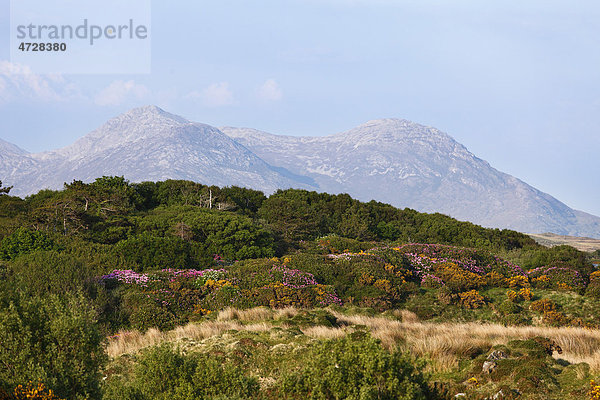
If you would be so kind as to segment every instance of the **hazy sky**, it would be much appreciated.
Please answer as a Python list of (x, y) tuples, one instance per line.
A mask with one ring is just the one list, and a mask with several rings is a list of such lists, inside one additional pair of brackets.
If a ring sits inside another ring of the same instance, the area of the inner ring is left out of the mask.
[[(135, 106), (153, 104), (193, 120), (215, 125), (247, 126), (275, 133), (298, 135), (325, 135), (343, 131), (372, 119), (387, 117), (404, 118), (445, 131), (495, 168), (511, 174), (552, 195), (572, 207), (600, 215), (600, 2), (596, 1), (491, 1), (296, 0), (180, 1), (153, 1), (152, 6), (152, 73), (144, 75), (9, 75), (9, 42), (3, 38), (0, 42), (0, 137), (31, 152), (61, 147), (101, 125), (104, 121)], [(0, 31), (5, 38), (9, 33), (9, 1), (0, 0)]]

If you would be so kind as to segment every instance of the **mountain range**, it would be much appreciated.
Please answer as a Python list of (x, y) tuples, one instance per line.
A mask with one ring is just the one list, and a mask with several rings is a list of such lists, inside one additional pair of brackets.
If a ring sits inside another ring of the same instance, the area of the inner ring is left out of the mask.
[(250, 187), (270, 193), (280, 188), (298, 188), (334, 193), (347, 193), (358, 199), (367, 201), (372, 199), (425, 212), (439, 212), (488, 227), (506, 228), (533, 233), (552, 232), (557, 234), (600, 238), (600, 218), (568, 207), (550, 195), (542, 192), (514, 177), (499, 171), (474, 155), (448, 135), (436, 129), (400, 119), (383, 119), (370, 121), (349, 131), (321, 137), (304, 137), (276, 135), (249, 128), (216, 127), (189, 121), (152, 105), (134, 109), (110, 120), (99, 128), (64, 148), (35, 154), (29, 153), (10, 143), (0, 140), (0, 178), (4, 184), (15, 186), (11, 193), (22, 196), (34, 193), (44, 188), (57, 189), (74, 179), (89, 181), (104, 175), (122, 175), (134, 182), (148, 180), (185, 179), (213, 185)]

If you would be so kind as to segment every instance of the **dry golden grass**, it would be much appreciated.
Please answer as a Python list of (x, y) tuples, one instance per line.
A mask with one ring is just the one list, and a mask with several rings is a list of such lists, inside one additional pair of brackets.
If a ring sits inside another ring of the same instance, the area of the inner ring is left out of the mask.
[[(337, 328), (318, 326), (303, 328), (303, 333), (310, 337), (324, 339), (341, 337), (352, 331), (351, 325), (363, 325), (369, 328), (373, 336), (381, 340), (383, 346), (389, 349), (398, 347), (415, 355), (432, 359), (431, 368), (436, 371), (444, 371), (456, 367), (459, 359), (478, 350), (486, 351), (492, 346), (506, 343), (511, 340), (532, 338), (538, 336), (552, 338), (564, 351), (559, 357), (571, 363), (587, 362), (594, 373), (600, 372), (600, 330), (593, 330), (570, 327), (563, 328), (541, 327), (507, 327), (502, 325), (474, 323), (441, 323), (437, 324), (420, 322), (414, 313), (405, 310), (394, 312), (394, 316), (402, 321), (388, 318), (356, 315), (349, 316), (336, 312), (332, 312), (345, 327)], [(261, 332), (269, 331), (272, 326), (271, 321), (296, 315), (299, 311), (292, 308), (273, 310), (265, 308), (257, 308), (246, 310), (228, 309), (220, 312), (216, 321), (208, 321), (198, 324), (189, 324), (167, 332), (150, 329), (144, 334), (137, 332), (122, 332), (110, 338), (107, 348), (108, 355), (113, 358), (125, 354), (134, 353), (146, 347), (157, 345), (166, 342), (173, 342), (183, 339), (201, 340), (222, 334), (229, 330), (243, 330)]]
[(299, 310), (293, 307), (288, 306), (284, 308), (275, 310), (274, 309), (275, 313), (274, 319), (279, 320), (285, 318), (291, 318), (295, 316), (299, 313)]
[(229, 307), (218, 313), (217, 321), (229, 321), (236, 320), (249, 322), (252, 321), (260, 321), (270, 319), (274, 316), (274, 310), (264, 307), (258, 307), (250, 309), (244, 310), (240, 310)]
[(151, 346), (159, 345), (166, 342), (173, 342), (183, 339), (202, 340), (213, 336), (217, 336), (222, 334), (229, 330), (242, 330), (258, 332), (268, 331), (272, 326), (264, 322), (245, 325), (232, 321), (208, 321), (200, 324), (191, 323), (166, 332), (161, 332), (156, 329), (150, 329), (144, 334), (137, 331), (126, 332), (122, 332), (108, 339), (108, 344), (106, 350), (109, 357), (114, 358), (124, 354), (130, 354)]
[(371, 330), (373, 336), (379, 338), (384, 346), (391, 348), (399, 346), (415, 355), (427, 357), (433, 360), (433, 368), (440, 371), (449, 369), (457, 365), (459, 357), (469, 354), (477, 349), (486, 350), (490, 347), (499, 344), (505, 344), (510, 340), (531, 338), (538, 336), (551, 338), (563, 349), (563, 353), (559, 357), (571, 363), (587, 362), (592, 370), (600, 373), (600, 330), (593, 330), (570, 327), (561, 328), (543, 327), (507, 327), (502, 325), (474, 323), (442, 323), (438, 324), (415, 322), (402, 322), (380, 317), (348, 316), (341, 314), (335, 314), (338, 319), (349, 324), (359, 324), (368, 326)]
[(539, 243), (545, 246), (551, 247), (566, 244), (586, 252), (592, 252), (600, 249), (600, 239), (596, 239), (585, 237), (579, 237), (558, 235), (550, 233), (545, 233), (541, 234), (527, 234)]
[(312, 327), (308, 327), (301, 330), (306, 335), (314, 338), (325, 339), (330, 339), (339, 338), (345, 336), (347, 332), (343, 329), (321, 326), (316, 326)]

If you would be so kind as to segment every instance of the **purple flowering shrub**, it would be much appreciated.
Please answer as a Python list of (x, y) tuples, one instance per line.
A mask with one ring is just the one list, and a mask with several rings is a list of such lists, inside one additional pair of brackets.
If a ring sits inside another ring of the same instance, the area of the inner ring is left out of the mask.
[(201, 270), (168, 268), (156, 271), (141, 273), (130, 270), (116, 270), (98, 278), (99, 282), (109, 290), (114, 291), (122, 296), (123, 308), (128, 315), (128, 320), (133, 327), (144, 330), (150, 327), (157, 327), (161, 329), (170, 329), (177, 324), (181, 324), (231, 306), (241, 308), (260, 306), (282, 307), (291, 306), (311, 308), (343, 303), (333, 286), (319, 283), (313, 274), (297, 269), (289, 268), (277, 259), (263, 260), (252, 260), (260, 265), (253, 272), (232, 265), (227, 268), (210, 268)]
[(341, 305), (342, 301), (337, 294), (335, 288), (331, 285), (321, 284), (312, 273), (297, 269), (287, 267), (285, 259), (283, 263), (276, 259), (263, 260), (265, 259), (241, 263), (235, 273), (240, 283), (242, 298), (233, 304), (237, 306), (263, 306), (278, 307), (293, 306), (305, 308), (327, 306), (333, 304)]
[(564, 290), (580, 290), (586, 288), (586, 282), (578, 270), (564, 266), (542, 266), (528, 271), (528, 275), (534, 287)]
[[(373, 249), (367, 252), (376, 254), (409, 271), (413, 281), (426, 288), (434, 288), (442, 286), (446, 286), (455, 291), (463, 291), (492, 286), (505, 286), (510, 278), (519, 276), (527, 279), (527, 275), (522, 268), (515, 264), (495, 256), (484, 250), (462, 248), (453, 246), (432, 244), (407, 244), (398, 247)], [(354, 257), (358, 255), (340, 254), (335, 257)]]

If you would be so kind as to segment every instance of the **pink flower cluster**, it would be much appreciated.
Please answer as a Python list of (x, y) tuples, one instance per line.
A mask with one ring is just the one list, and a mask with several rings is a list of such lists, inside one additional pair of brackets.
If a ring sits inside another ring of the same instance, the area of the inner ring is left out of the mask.
[[(431, 270), (432, 267), (437, 264), (451, 262), (466, 270), (479, 275), (483, 275), (494, 270), (499, 270), (508, 275), (517, 275), (526, 276), (524, 270), (519, 266), (506, 260), (496, 257), (492, 259), (475, 249), (469, 249), (446, 245), (432, 244), (408, 244), (400, 247), (397, 250), (403, 253), (408, 259), (417, 274), (421, 276)], [(485, 262), (484, 266), (480, 265)]]
[(131, 284), (135, 284), (143, 287), (147, 287), (151, 279), (149, 275), (142, 273), (138, 273), (132, 270), (115, 270), (109, 274), (100, 277), (100, 281), (115, 280), (125, 283)]
[(270, 271), (270, 276), (273, 280), (277, 280), (281, 281), (284, 285), (296, 289), (304, 288), (304, 287), (317, 285), (318, 283), (315, 278), (312, 274), (295, 269), (290, 269), (284, 266), (273, 266)]
[(431, 274), (423, 274), (421, 280), (421, 285), (423, 285), (428, 279), (437, 282), (441, 285), (444, 286), (445, 284), (443, 281), (443, 280), (436, 276)]
[(338, 297), (334, 289), (333, 293), (326, 293), (323, 300), (319, 302), (319, 304), (325, 306), (333, 304), (339, 305), (343, 305), (343, 304), (342, 300)]
[(528, 275), (531, 277), (538, 277), (542, 275), (545, 275), (551, 278), (561, 281), (574, 287), (585, 287), (586, 283), (584, 279), (578, 271), (574, 269), (566, 267), (555, 267), (542, 266), (528, 271)]
[(160, 270), (170, 274), (173, 276), (168, 281), (174, 281), (178, 278), (195, 278), (214, 275), (219, 275), (223, 273), (227, 273), (225, 269), (218, 269), (220, 270), (211, 269), (200, 270), (190, 269), (180, 270), (169, 268), (165, 269)]

